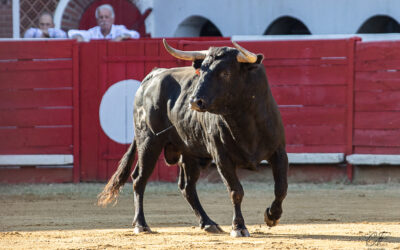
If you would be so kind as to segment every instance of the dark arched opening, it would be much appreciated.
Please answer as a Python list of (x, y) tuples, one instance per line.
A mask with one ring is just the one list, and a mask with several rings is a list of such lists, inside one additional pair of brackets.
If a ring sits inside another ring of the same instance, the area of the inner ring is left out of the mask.
[(191, 16), (180, 23), (175, 33), (175, 37), (189, 37), (210, 36), (222, 36), (222, 33), (220, 31), (212, 22), (205, 18), (200, 16)]
[(363, 23), (357, 32), (358, 33), (400, 33), (400, 26), (398, 22), (394, 19), (388, 16), (381, 15), (377, 15), (368, 19), (368, 20)]
[(210, 21), (206, 21), (201, 28), (200, 32), (200, 36), (208, 36), (217, 37), (221, 37), (222, 35), (219, 29)]
[(264, 33), (264, 35), (307, 35), (311, 34), (311, 33), (307, 27), (299, 20), (295, 18), (287, 16), (285, 16), (277, 19), (270, 25)]

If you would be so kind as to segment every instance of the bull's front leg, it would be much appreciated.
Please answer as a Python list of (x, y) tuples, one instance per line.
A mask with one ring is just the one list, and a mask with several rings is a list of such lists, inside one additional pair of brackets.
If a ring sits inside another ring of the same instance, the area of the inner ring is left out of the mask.
[(234, 211), (232, 226), (232, 230), (230, 235), (233, 237), (249, 237), (250, 235), (245, 225), (244, 219), (241, 210), (241, 204), (244, 194), (243, 188), (238, 179), (236, 172), (236, 168), (232, 165), (222, 165), (218, 164), (218, 170), (230, 194), (230, 197), (234, 208), (233, 213)]
[(272, 202), (271, 207), (267, 208), (264, 215), (264, 220), (269, 227), (272, 227), (277, 225), (282, 214), (282, 203), (286, 196), (287, 192), (288, 185), (287, 181), (288, 161), (287, 155), (285, 149), (278, 149), (268, 160), (272, 168), (275, 185), (274, 189), (275, 195), (275, 200)]

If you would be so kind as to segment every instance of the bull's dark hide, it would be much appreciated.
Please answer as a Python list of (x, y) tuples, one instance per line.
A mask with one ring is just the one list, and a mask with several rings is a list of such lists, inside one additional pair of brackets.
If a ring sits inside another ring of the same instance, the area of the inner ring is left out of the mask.
[(128, 178), (136, 149), (138, 153), (138, 162), (132, 175), (134, 181), (135, 215), (133, 223), (136, 232), (151, 230), (145, 222), (143, 207), (143, 196), (146, 183), (153, 170), (159, 155), (163, 149), (167, 164), (178, 164), (180, 168), (179, 187), (198, 218), (201, 228), (209, 232), (221, 232), (220, 227), (208, 217), (201, 205), (197, 195), (195, 186), (202, 167), (209, 165), (213, 159), (230, 195), (234, 209), (234, 215), (231, 236), (249, 236), (240, 208), (244, 192), (236, 174), (236, 168), (241, 167), (255, 169), (261, 160), (267, 160), (272, 167), (275, 183), (275, 199), (263, 216), (268, 226), (276, 226), (282, 213), (282, 202), (286, 195), (287, 187), (287, 171), (288, 165), (285, 147), (284, 129), (279, 111), (270, 89), (264, 67), (262, 64), (263, 56), (253, 54), (235, 45), (238, 49), (229, 47), (211, 47), (208, 51), (192, 52), (176, 51), (165, 44), (168, 51), (180, 59), (193, 60), (193, 66), (168, 69), (155, 69), (145, 78), (135, 96), (134, 113), (135, 139), (121, 161), (117, 170), (99, 197), (99, 204), (107, 204), (118, 195), (118, 191)]

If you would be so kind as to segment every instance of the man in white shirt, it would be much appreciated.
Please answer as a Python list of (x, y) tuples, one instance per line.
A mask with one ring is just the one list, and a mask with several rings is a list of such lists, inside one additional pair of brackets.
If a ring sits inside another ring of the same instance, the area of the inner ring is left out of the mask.
[(88, 41), (92, 39), (111, 39), (117, 41), (119, 41), (130, 38), (134, 38), (136, 39), (140, 37), (139, 33), (133, 30), (129, 30), (123, 25), (114, 25), (115, 14), (112, 6), (108, 4), (104, 4), (97, 8), (95, 14), (98, 26), (92, 28), (88, 30), (69, 30), (67, 35), (71, 38), (77, 39), (79, 41)]
[(62, 30), (60, 29), (54, 28), (54, 24), (52, 15), (48, 12), (44, 12), (40, 15), (39, 19), (39, 23), (38, 24), (39, 28), (30, 28), (25, 32), (24, 37), (25, 38), (67, 38), (67, 37), (66, 33)]

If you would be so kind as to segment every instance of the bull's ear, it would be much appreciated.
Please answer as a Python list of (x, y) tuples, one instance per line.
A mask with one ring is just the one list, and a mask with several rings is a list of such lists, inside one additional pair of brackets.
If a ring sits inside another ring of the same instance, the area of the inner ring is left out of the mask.
[(200, 68), (203, 61), (203, 59), (196, 59), (198, 60), (194, 60), (192, 63), (192, 65), (195, 69), (199, 69)]
[(261, 64), (264, 58), (264, 55), (262, 54), (257, 54), (257, 61), (254, 63), (259, 64)]
[(257, 59), (255, 63), (250, 63), (245, 65), (247, 65), (247, 69), (250, 71), (258, 69), (264, 58), (265, 57), (261, 54), (257, 54)]

